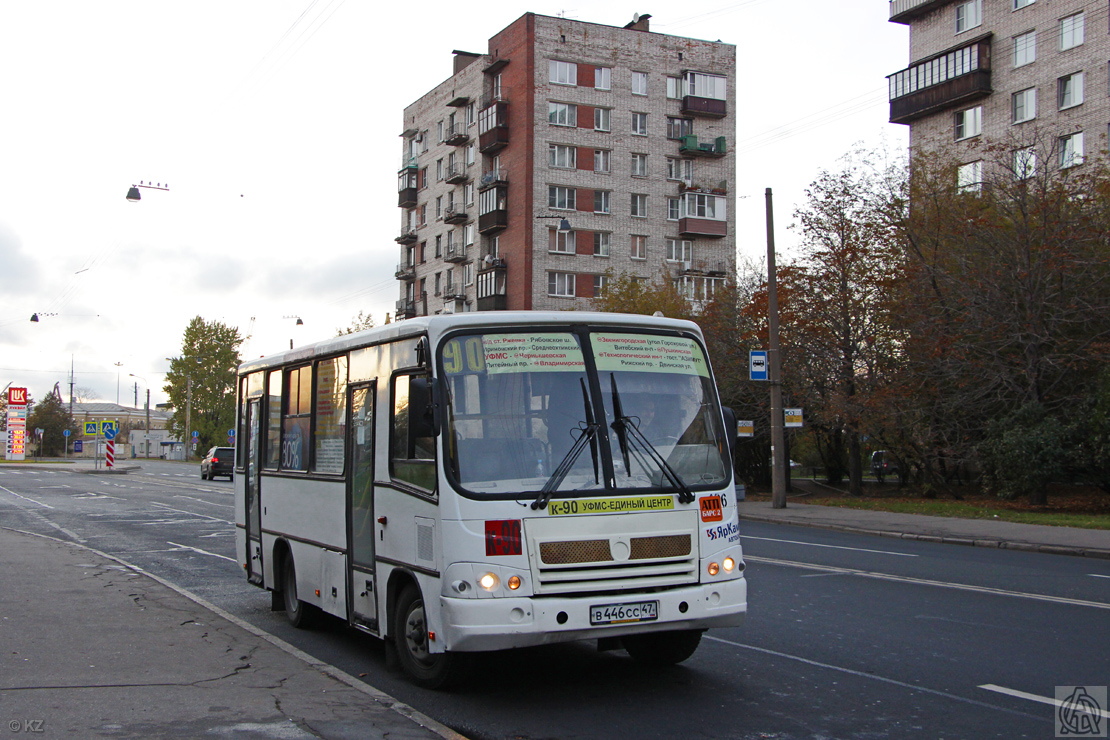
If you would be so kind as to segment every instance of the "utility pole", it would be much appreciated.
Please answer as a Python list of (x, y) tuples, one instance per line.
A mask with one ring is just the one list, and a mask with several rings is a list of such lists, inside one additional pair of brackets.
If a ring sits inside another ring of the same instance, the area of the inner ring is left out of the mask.
[(772, 188), (766, 188), (766, 212), (768, 279), (768, 325), (769, 331), (768, 372), (770, 384), (771, 402), (770, 414), (772, 465), (772, 509), (786, 508), (786, 494), (787, 490), (785, 457), (786, 453), (782, 396), (779, 336), (779, 313), (777, 297), (777, 272), (775, 256), (772, 195)]

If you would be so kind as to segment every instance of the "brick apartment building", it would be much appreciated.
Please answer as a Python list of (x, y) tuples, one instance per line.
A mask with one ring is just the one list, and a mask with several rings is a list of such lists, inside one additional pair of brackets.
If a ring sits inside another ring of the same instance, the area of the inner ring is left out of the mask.
[(958, 178), (962, 187), (973, 187), (982, 179), (985, 144), (1000, 144), (1011, 149), (1015, 174), (1030, 171), (1037, 163), (1054, 168), (1069, 168), (1105, 151), (1110, 113), (1108, 3), (1079, 0), (891, 0), (889, 21), (910, 26), (910, 66), (889, 76), (890, 121), (909, 125), (911, 150), (948, 150), (961, 162)]
[(667, 274), (695, 300), (706, 300), (735, 270), (734, 186), (735, 158), (730, 144), (735, 128), (735, 46), (650, 32), (646, 14), (622, 28), (527, 13), (489, 39), (487, 54), (454, 51), (454, 75), (405, 109), (398, 205), (402, 210), (397, 317), (478, 310), (583, 308), (613, 274), (651, 279)]

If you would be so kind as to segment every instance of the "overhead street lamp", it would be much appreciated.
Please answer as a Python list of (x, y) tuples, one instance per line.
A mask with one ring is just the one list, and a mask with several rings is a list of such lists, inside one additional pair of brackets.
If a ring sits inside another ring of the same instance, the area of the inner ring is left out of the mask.
[[(282, 317), (285, 319), (296, 319), (295, 326), (303, 326), (304, 323), (301, 317), (296, 315), (287, 315)], [(293, 350), (294, 343), (293, 338), (290, 338), (289, 348)]]
[(140, 188), (168, 191), (169, 187), (168, 184), (156, 183), (157, 184), (142, 181), (137, 185), (132, 185), (128, 191), (125, 199), (130, 202), (137, 202), (141, 200)]

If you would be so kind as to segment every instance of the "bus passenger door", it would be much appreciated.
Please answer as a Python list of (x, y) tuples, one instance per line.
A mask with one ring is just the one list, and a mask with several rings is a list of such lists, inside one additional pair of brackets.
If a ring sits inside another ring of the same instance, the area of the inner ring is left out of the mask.
[(347, 426), (348, 441), (347, 510), (348, 544), (348, 592), (350, 596), (350, 617), (353, 622), (377, 631), (377, 586), (374, 575), (375, 553), (374, 541), (375, 525), (374, 502), (374, 384), (351, 386), (348, 407), (349, 418)]
[(247, 551), (248, 579), (250, 583), (263, 584), (261, 533), (261, 509), (259, 499), (259, 482), (258, 478), (261, 440), (260, 419), (260, 401), (255, 399), (248, 402), (247, 409), (247, 435), (244, 491), (246, 516), (245, 521)]

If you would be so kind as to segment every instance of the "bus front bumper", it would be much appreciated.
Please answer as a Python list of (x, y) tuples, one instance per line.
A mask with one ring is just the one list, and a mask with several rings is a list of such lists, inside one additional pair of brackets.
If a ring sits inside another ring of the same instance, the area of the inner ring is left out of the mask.
[[(746, 579), (742, 578), (652, 593), (606, 594), (597, 596), (463, 599), (440, 596), (442, 646), (444, 650), (463, 652), (488, 651), (653, 632), (739, 626), (746, 611)], [(648, 601), (658, 602), (658, 617), (650, 621), (629, 622), (618, 624), (590, 625), (590, 607), (639, 603)]]

